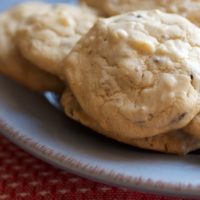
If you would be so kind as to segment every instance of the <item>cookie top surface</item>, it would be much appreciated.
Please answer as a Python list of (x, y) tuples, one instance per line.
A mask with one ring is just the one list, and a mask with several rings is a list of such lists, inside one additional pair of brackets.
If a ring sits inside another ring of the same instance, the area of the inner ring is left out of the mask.
[(41, 70), (22, 57), (16, 43), (16, 38), (15, 40), (16, 33), (21, 23), (29, 17), (30, 15), (43, 12), (49, 7), (49, 4), (39, 3), (26, 3), (17, 6), (8, 11), (1, 14), (0, 17), (0, 36), (1, 34), (0, 40), (1, 44), (0, 49), (0, 73), (7, 76), (24, 85), (34, 90), (41, 91), (47, 90), (56, 91), (60, 91), (63, 86), (60, 80), (56, 77), (46, 72)]
[(63, 4), (58, 4), (50, 7), (44, 14), (38, 15), (33, 16), (27, 20), (25, 24), (21, 28), (18, 33), (17, 39), (22, 53), (26, 58), (44, 70), (49, 72), (53, 74), (60, 75), (60, 64), (64, 58), (70, 51), (83, 34), (85, 34), (93, 25), (96, 19), (96, 15), (93, 11), (86, 7), (81, 7)]
[(90, 31), (89, 33), (82, 38), (72, 51), (65, 61), (65, 67), (64, 72), (68, 83), (72, 91), (83, 110), (87, 114), (91, 117), (105, 130), (119, 135), (123, 134), (131, 138), (139, 138), (152, 136), (175, 129), (182, 128), (198, 113), (199, 109), (198, 101), (199, 97), (200, 77), (200, 71), (198, 64), (200, 60), (199, 56), (200, 48), (200, 30), (186, 19), (177, 15), (166, 14), (156, 10), (151, 11), (141, 11), (128, 13), (123, 15), (105, 19), (100, 19)]
[(81, 1), (86, 3), (90, 6), (94, 7), (102, 13), (107, 16), (113, 16), (111, 15), (121, 14), (125, 12), (137, 10), (144, 10), (159, 9), (166, 12), (179, 14), (187, 18), (194, 23), (199, 26), (200, 26), (200, 1), (198, 0), (139, 0), (141, 1), (135, 0), (100, 0), (102, 1), (96, 0), (83, 0)]

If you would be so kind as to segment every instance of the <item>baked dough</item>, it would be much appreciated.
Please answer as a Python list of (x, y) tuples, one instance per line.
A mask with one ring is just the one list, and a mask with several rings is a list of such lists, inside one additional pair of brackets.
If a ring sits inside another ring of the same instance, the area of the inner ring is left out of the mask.
[(0, 44), (1, 42), (0, 49), (0, 73), (11, 78), (29, 88), (33, 90), (39, 91), (43, 91), (47, 90), (51, 91), (60, 92), (63, 90), (64, 85), (57, 77), (46, 72), (40, 69), (36, 66), (30, 63), (30, 62), (23, 58), (17, 46), (15, 37), (18, 28), (22, 22), (24, 20), (33, 14), (44, 12), (49, 6), (48, 4), (38, 3), (26, 3), (17, 6), (7, 12), (2, 13), (0, 16)]
[(19, 29), (17, 36), (18, 44), (23, 55), (27, 59), (44, 70), (55, 75), (60, 76), (61, 70), (60, 71), (62, 61), (70, 51), (83, 34), (87, 33), (88, 31), (93, 25), (97, 17), (95, 12), (88, 8), (84, 6), (80, 7), (71, 5), (62, 4), (58, 4), (50, 7), (47, 11), (40, 15), (35, 15), (29, 18), (24, 25)]
[(200, 51), (200, 30), (186, 19), (180, 16), (171, 14), (167, 14), (157, 10), (150, 11), (137, 11), (106, 19), (99, 19), (90, 32), (81, 39), (72, 51), (65, 61), (64, 74), (68, 84), (84, 113), (93, 119), (103, 131), (102, 134), (109, 134), (110, 137), (121, 138), (126, 141), (132, 139), (151, 137), (156, 135), (185, 127), (194, 117), (199, 111), (199, 100), (200, 74), (199, 65), (200, 59), (199, 55)]
[(125, 13), (124, 12), (139, 10), (144, 10), (159, 9), (166, 12), (178, 14), (183, 16), (187, 18), (197, 25), (199, 25), (200, 27), (200, 1), (198, 0), (138, 0), (100, 0), (102, 1), (96, 0), (81, 0), (82, 3), (86, 3), (88, 5), (97, 9), (102, 15), (109, 16)]

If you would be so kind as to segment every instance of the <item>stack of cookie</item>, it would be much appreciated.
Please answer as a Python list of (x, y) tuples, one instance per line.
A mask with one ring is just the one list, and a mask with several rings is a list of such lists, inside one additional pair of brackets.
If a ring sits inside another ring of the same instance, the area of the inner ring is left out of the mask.
[[(1, 14), (0, 19), (1, 48), (0, 55), (0, 73), (11, 78), (33, 90), (41, 92), (46, 91), (52, 91), (61, 94), (61, 103), (67, 116), (100, 133), (121, 142), (142, 148), (170, 153), (185, 154), (200, 147), (200, 30), (197, 25), (200, 20), (198, 12), (200, 8), (200, 2), (189, 0), (184, 1), (176, 0), (167, 1), (143, 0), (139, 1), (133, 0), (122, 1), (118, 0), (112, 1), (85, 0), (83, 1), (94, 8), (89, 8), (84, 5), (78, 6), (72, 6), (64, 4), (54, 5), (42, 3), (26, 3)], [(102, 16), (97, 18), (97, 14)]]
[(33, 90), (41, 92), (46, 91), (46, 90), (61, 93), (65, 87), (63, 81), (60, 80), (60, 63), (63, 59), (70, 51), (75, 44), (80, 38), (84, 34), (92, 27), (97, 17), (96, 16), (95, 12), (84, 6), (80, 7), (63, 4), (54, 5), (38, 2), (36, 3), (25, 3), (17, 6), (8, 11), (1, 14), (0, 17), (0, 33), (1, 39), (0, 62), (0, 73), (11, 78)]

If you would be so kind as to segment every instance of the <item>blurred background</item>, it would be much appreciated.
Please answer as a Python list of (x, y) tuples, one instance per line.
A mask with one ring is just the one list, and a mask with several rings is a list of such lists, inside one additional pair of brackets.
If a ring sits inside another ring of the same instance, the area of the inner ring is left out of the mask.
[[(35, 2), (35, 0), (0, 0), (0, 11), (2, 11), (9, 8), (10, 6), (14, 6), (15, 5), (23, 2), (27, 2), (30, 1)], [(77, 0), (43, 0), (44, 2), (48, 2), (53, 3), (57, 2), (58, 4), (58, 2), (73, 3), (77, 2)], [(38, 0), (38, 1), (42, 1), (42, 0)]]

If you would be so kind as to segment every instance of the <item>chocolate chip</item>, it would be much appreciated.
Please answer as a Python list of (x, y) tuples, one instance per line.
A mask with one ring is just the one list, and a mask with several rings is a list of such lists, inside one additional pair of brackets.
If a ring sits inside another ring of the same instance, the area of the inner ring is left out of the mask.
[(154, 116), (152, 116), (154, 115), (150, 113), (148, 116), (148, 120), (152, 120)]
[(88, 52), (89, 56), (90, 55), (92, 54), (92, 50), (90, 49)]
[(136, 17), (138, 18), (142, 18), (142, 16), (138, 14)]
[(152, 147), (154, 146), (153, 143), (150, 143), (150, 147), (154, 148)]
[(192, 81), (194, 78), (194, 77), (191, 73), (190, 77)]
[(170, 124), (173, 124), (178, 122), (182, 120), (187, 114), (188, 113), (183, 113), (181, 114), (180, 114), (177, 116), (172, 120), (171, 120)]
[(146, 121), (141, 121), (143, 120), (139, 121), (134, 122), (141, 127), (146, 127)]
[(153, 61), (156, 63), (160, 63), (160, 59), (158, 58), (153, 58)]
[(165, 35), (161, 35), (161, 38), (165, 40), (167, 39), (167, 36)]

